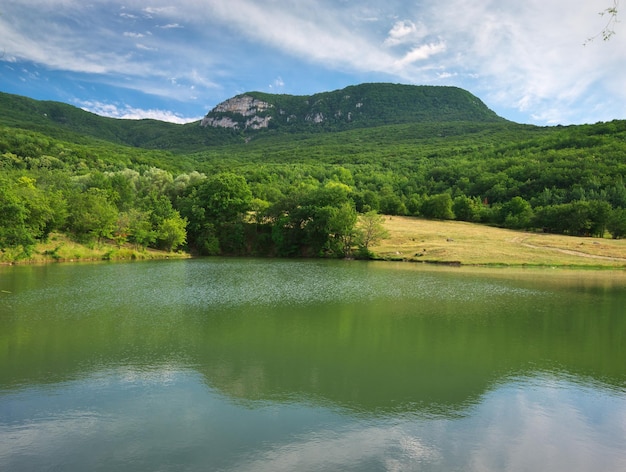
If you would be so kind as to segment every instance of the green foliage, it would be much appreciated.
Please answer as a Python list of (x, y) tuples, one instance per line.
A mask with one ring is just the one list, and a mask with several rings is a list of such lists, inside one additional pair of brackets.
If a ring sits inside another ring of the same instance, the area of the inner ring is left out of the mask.
[[(626, 173), (626, 120), (578, 126), (543, 128), (510, 123), (493, 116), (473, 96), (457, 89), (410, 87), (368, 84), (313, 97), (299, 97), (250, 94), (273, 104), (273, 110), (293, 110), (296, 117), (318, 112), (333, 118), (317, 124), (303, 120), (279, 126), (278, 114), (272, 129), (212, 139), (217, 130), (201, 129), (198, 125), (170, 126), (148, 121), (139, 123), (104, 119), (70, 107), (0, 94), (0, 157), (0, 248), (6, 253), (27, 255), (37, 243), (60, 229), (87, 243), (113, 238), (120, 246), (175, 248), (185, 245), (198, 253), (341, 257), (350, 255), (355, 246), (367, 249), (358, 230), (357, 214), (379, 213), (489, 223), (517, 229), (538, 230), (577, 235), (624, 237), (623, 211), (626, 207), (626, 187), (622, 178)], [(187, 148), (184, 141), (199, 130), (210, 145), (191, 138)], [(135, 146), (162, 147), (165, 151), (125, 146), (133, 141)], [(345, 115), (352, 109), (350, 123)]]
[(177, 211), (172, 216), (161, 221), (157, 229), (156, 237), (160, 247), (169, 252), (173, 251), (186, 242), (186, 233), (187, 219), (181, 218)]
[(389, 233), (384, 227), (384, 217), (380, 215), (374, 210), (371, 210), (366, 213), (359, 216), (356, 231), (356, 240), (359, 247), (361, 249), (360, 254), (369, 256), (369, 247), (383, 239), (389, 237)]
[(427, 197), (423, 202), (421, 206), (421, 213), (424, 217), (434, 219), (454, 219), (454, 214), (452, 210), (453, 203), (451, 195), (447, 193)]
[(68, 196), (68, 202), (69, 212), (66, 229), (73, 235), (77, 241), (89, 243), (96, 241), (100, 242), (104, 238), (112, 238), (115, 230), (118, 214), (116, 207), (109, 201), (105, 192), (101, 189), (96, 188), (92, 188), (85, 192), (74, 192)]
[(469, 197), (463, 194), (454, 198), (452, 206), (452, 211), (458, 221), (477, 222), (481, 221), (481, 212), (483, 208), (483, 203), (479, 197)]
[(509, 228), (518, 229), (529, 228), (531, 224), (533, 216), (533, 211), (530, 203), (521, 197), (516, 196), (501, 206), (500, 209), (499, 221), (505, 226)]
[(618, 208), (613, 210), (611, 214), (607, 223), (607, 228), (610, 233), (614, 239), (620, 239), (626, 237), (626, 209), (622, 208)]
[(329, 182), (325, 186), (311, 189), (302, 189), (271, 206), (268, 210), (268, 215), (272, 229), (272, 238), (278, 255), (291, 257), (296, 256), (305, 256), (344, 257), (350, 255), (354, 233), (354, 228), (357, 218), (357, 213), (349, 196), (350, 188), (343, 184), (335, 182)]
[(23, 251), (27, 256), (35, 242), (34, 231), (30, 228), (28, 223), (29, 215), (28, 211), (23, 201), (18, 197), (13, 189), (9, 188), (6, 182), (2, 182), (0, 186), (0, 247), (3, 251), (7, 249), (19, 249), (19, 253)]

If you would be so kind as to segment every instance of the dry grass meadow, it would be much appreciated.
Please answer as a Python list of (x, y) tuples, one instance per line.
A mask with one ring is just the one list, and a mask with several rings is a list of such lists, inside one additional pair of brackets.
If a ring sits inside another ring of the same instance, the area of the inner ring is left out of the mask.
[(391, 236), (369, 249), (381, 259), (400, 260), (468, 265), (507, 266), (556, 266), (561, 267), (626, 269), (626, 240), (617, 240), (596, 238), (578, 237), (516, 231), (457, 221), (431, 221), (412, 217), (386, 216), (385, 226)]

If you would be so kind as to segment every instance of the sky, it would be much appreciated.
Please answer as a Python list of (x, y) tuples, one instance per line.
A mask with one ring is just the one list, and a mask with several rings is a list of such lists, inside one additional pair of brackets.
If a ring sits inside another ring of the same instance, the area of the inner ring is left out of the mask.
[(626, 23), (614, 23), (614, 34), (607, 42), (600, 36), (610, 17), (599, 13), (614, 5), (612, 0), (151, 0), (2, 0), (0, 7), (0, 91), (39, 99), (65, 102), (104, 116), (135, 119), (150, 118), (181, 123), (200, 119), (217, 104), (236, 95), (251, 91), (299, 95), (308, 95), (368, 82), (457, 86), (472, 92), (501, 116), (515, 122), (541, 125), (578, 124), (626, 118)]

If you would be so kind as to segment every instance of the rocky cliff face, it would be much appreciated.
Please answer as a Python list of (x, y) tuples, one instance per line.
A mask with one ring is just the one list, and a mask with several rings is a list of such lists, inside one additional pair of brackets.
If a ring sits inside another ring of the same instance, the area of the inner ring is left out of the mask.
[(220, 128), (243, 129), (256, 129), (267, 128), (272, 117), (265, 112), (273, 107), (271, 104), (248, 95), (242, 95), (227, 100), (219, 104), (205, 116), (201, 123), (203, 127), (207, 126)]

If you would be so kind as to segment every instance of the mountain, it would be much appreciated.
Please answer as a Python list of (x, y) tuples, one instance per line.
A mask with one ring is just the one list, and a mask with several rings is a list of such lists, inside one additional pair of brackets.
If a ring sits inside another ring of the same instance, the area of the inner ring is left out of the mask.
[(211, 146), (246, 142), (255, 137), (269, 133), (279, 134), (328, 132), (395, 124), (434, 122), (507, 122), (492, 111), (479, 99), (465, 90), (453, 87), (417, 86), (379, 83), (355, 85), (339, 90), (306, 96), (281, 95), (251, 92), (236, 96), (220, 104), (208, 113), (202, 121), (182, 125), (152, 120), (126, 120), (102, 117), (70, 105), (51, 101), (40, 101), (0, 92), (0, 124), (44, 133), (52, 137), (79, 142), (86, 137), (141, 148), (170, 150), (176, 152), (198, 151)]
[(352, 86), (331, 92), (326, 92), (308, 96), (276, 95), (257, 92), (251, 92), (236, 96), (219, 104), (205, 116), (200, 125), (205, 127), (238, 130), (249, 134), (259, 130), (300, 131), (342, 131), (348, 129), (420, 122), (455, 122), (459, 121), (498, 122), (506, 121), (488, 108), (479, 98), (464, 90), (456, 87), (418, 86), (378, 83)]

